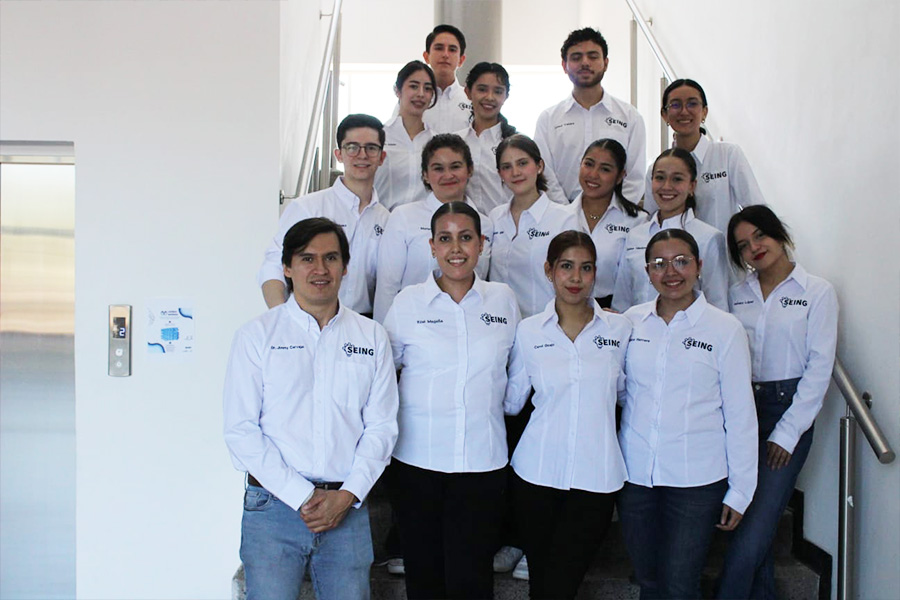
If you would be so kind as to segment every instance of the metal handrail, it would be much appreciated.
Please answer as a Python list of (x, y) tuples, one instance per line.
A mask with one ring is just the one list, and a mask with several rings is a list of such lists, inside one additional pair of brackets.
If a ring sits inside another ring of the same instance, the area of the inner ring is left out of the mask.
[[(298, 180), (293, 195), (287, 195), (281, 190), (281, 201), (294, 199), (300, 196), (303, 190), (308, 187), (313, 168), (316, 149), (318, 127), (322, 116), (325, 99), (325, 95), (330, 83), (330, 67), (333, 59), (335, 43), (339, 26), (342, 4), (342, 0), (334, 0), (331, 15), (331, 21), (318, 79), (313, 109), (310, 121)], [(328, 15), (320, 13), (320, 17)], [(327, 158), (323, 159), (323, 165)]]
[(667, 59), (649, 27), (648, 23), (642, 15), (634, 0), (625, 0), (632, 12), (635, 21), (643, 33), (665, 75), (670, 82), (677, 79), (673, 69)]
[(833, 380), (842, 394), (850, 410), (857, 421), (879, 461), (884, 464), (891, 463), (895, 458), (895, 453), (869, 409), (871, 405), (871, 395), (867, 392), (859, 393), (841, 362), (836, 358), (832, 375)]

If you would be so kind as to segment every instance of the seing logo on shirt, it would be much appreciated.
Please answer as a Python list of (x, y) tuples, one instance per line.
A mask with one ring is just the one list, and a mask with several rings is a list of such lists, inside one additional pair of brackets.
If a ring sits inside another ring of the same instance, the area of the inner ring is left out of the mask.
[(371, 348), (367, 348), (353, 345), (351, 342), (346, 342), (342, 347), (342, 349), (346, 355), (346, 356), (350, 357), (355, 354), (371, 356), (374, 356), (374, 350)]
[(605, 121), (607, 125), (611, 126), (614, 125), (618, 125), (622, 127), (627, 129), (628, 125), (626, 122), (620, 120), (613, 117), (607, 117)]
[(460, 110), (470, 110), (473, 108), (472, 107), (471, 103), (461, 102), (458, 105), (458, 106)]
[(527, 230), (527, 234), (529, 239), (533, 239), (537, 237), (548, 237), (550, 232), (548, 231), (540, 231), (533, 227), (532, 227)]
[(494, 323), (502, 324), (507, 325), (508, 321), (506, 317), (499, 316), (495, 316), (486, 312), (481, 314), (480, 318), (485, 324), (489, 326)]
[(707, 172), (701, 174), (701, 178), (704, 182), (708, 182), (715, 179), (727, 178), (727, 171), (720, 171), (722, 172), (712, 173)]
[(784, 296), (779, 299), (781, 306), (785, 308), (789, 306), (808, 306), (807, 300), (803, 299), (794, 299)]
[(628, 233), (630, 231), (630, 227), (623, 225), (619, 225), (610, 223), (605, 226), (606, 231), (610, 234), (618, 232)]
[(593, 342), (597, 347), (602, 349), (605, 346), (612, 346), (617, 348), (620, 347), (620, 341), (615, 339), (605, 338), (599, 335), (598, 335), (593, 338)]
[(691, 337), (687, 337), (682, 342), (686, 350), (687, 349), (694, 348), (698, 348), (712, 352), (713, 350), (713, 345), (709, 343), (700, 341), (695, 339)]
[(375, 224), (373, 228), (376, 237), (380, 237), (383, 234), (384, 230), (380, 225), (376, 224)]

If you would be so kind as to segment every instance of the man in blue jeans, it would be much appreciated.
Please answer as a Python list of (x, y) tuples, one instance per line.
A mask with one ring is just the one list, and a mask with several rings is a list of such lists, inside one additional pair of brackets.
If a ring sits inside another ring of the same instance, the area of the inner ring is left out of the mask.
[(236, 469), (247, 472), (240, 555), (245, 567), (248, 600), (297, 600), (307, 566), (319, 599), (367, 599), (369, 595), (369, 571), (373, 555), (367, 508), (363, 502), (389, 460), (397, 437), (398, 394), (390, 344), (382, 326), (340, 304), (337, 295), (350, 258), (348, 241), (341, 226), (325, 218), (310, 218), (296, 223), (284, 236), (282, 263), (291, 298), (241, 327), (234, 338), (226, 375), (224, 394), (224, 437)]

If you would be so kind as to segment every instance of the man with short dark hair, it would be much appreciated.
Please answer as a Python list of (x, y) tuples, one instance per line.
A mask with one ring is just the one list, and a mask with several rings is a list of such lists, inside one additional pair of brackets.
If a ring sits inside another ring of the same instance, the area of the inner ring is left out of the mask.
[(437, 133), (453, 133), (468, 127), (470, 121), (472, 108), (464, 89), (457, 79), (457, 70), (465, 61), (466, 41), (462, 32), (452, 25), (442, 24), (435, 27), (426, 38), (426, 44), (423, 56), (425, 62), (433, 69), (437, 84), (435, 105), (424, 112), (424, 122)]
[(284, 235), (297, 221), (312, 217), (326, 217), (338, 223), (345, 231), (355, 260), (349, 265), (346, 278), (341, 288), (341, 301), (356, 312), (371, 316), (373, 304), (378, 247), (389, 213), (379, 201), (374, 188), (375, 173), (384, 160), (385, 133), (381, 122), (373, 116), (352, 113), (339, 124), (336, 134), (337, 147), (334, 152), (335, 158), (344, 165), (344, 174), (329, 188), (296, 199), (285, 208), (280, 218), (278, 230), (265, 252), (264, 260), (257, 279), (269, 308), (285, 302), (285, 283), (280, 262)]
[(610, 138), (620, 142), (627, 152), (626, 173), (622, 188), (625, 198), (636, 203), (641, 200), (644, 190), (646, 135), (643, 119), (633, 106), (604, 92), (601, 82), (608, 66), (608, 45), (600, 32), (590, 27), (570, 32), (561, 49), (562, 68), (574, 85), (571, 96), (556, 105), (545, 110), (538, 118), (534, 139), (540, 147), (549, 187), (548, 193), (553, 200), (568, 204), (581, 192), (578, 177), (582, 155), (586, 148), (597, 139)]
[(350, 257), (350, 246), (341, 226), (325, 218), (309, 218), (296, 223), (284, 235), (281, 263), (292, 295), (284, 302), (241, 327), (234, 337), (224, 385), (224, 435), (235, 469), (248, 472), (244, 503), (240, 554), (245, 570), (248, 600), (296, 600), (308, 565), (319, 599), (369, 598), (369, 573), (373, 555), (366, 497), (387, 464), (397, 438), (398, 393), (390, 343), (382, 326), (339, 303), (339, 293)]

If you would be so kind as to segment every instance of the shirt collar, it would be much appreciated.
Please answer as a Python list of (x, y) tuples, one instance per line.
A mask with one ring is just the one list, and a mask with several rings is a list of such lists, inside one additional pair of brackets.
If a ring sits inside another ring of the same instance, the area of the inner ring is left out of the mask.
[[(683, 313), (691, 325), (695, 326), (706, 309), (708, 304), (702, 291), (697, 294), (693, 303), (685, 310), (676, 312), (676, 318), (679, 313)], [(643, 313), (640, 317), (641, 322), (647, 320), (651, 315), (660, 319), (657, 309), (658, 295), (657, 298), (641, 306)]]
[[(343, 176), (336, 179), (332, 189), (339, 200), (343, 202), (347, 208), (358, 212), (360, 203), (360, 198), (344, 185), (343, 180)], [(379, 203), (377, 192), (373, 186), (372, 193), (372, 198), (365, 210)]]
[(565, 99), (565, 111), (567, 112), (576, 106), (589, 111), (598, 106), (602, 106), (607, 112), (611, 112), (610, 107), (611, 99), (610, 101), (611, 96), (604, 90), (601, 100), (597, 103), (585, 109), (574, 99), (574, 91)]
[[(427, 291), (427, 296), (428, 304), (432, 304), (437, 298), (446, 293), (442, 291), (436, 282), (438, 271), (434, 270), (424, 283)], [(485, 296), (485, 291), (486, 285), (484, 281), (480, 279), (476, 272), (475, 277), (472, 287), (463, 299), (464, 300), (472, 294), (482, 300)]]
[(463, 89), (461, 84), (454, 77), (454, 81), (445, 89), (441, 89), (438, 85), (436, 88), (436, 92), (439, 99), (440, 98), (446, 95), (451, 96), (455, 95), (457, 91)]
[[(807, 289), (808, 279), (808, 274), (802, 266), (797, 263), (793, 263), (794, 267), (790, 274), (780, 283), (776, 287), (776, 289), (788, 281), (792, 279), (805, 290)], [(757, 292), (761, 296), (761, 287), (759, 283), (759, 272), (753, 271), (746, 275), (745, 283)]]
[[(555, 297), (550, 299), (544, 309), (539, 315), (540, 323), (542, 328), (554, 325), (558, 325), (559, 318), (555, 308)], [(602, 309), (596, 301), (592, 301), (592, 305), (594, 314), (592, 320), (585, 325), (585, 329), (591, 326), (594, 321), (598, 320), (605, 324), (609, 324), (609, 316), (607, 312)]]
[(682, 229), (695, 218), (693, 209), (688, 208), (683, 214), (664, 219), (661, 226), (658, 221), (658, 216), (659, 211), (654, 212), (651, 218), (651, 233), (655, 233), (663, 229), (676, 228)]
[(691, 153), (698, 165), (698, 166), (702, 164), (706, 154), (711, 144), (707, 136), (701, 135), (697, 144)]
[[(317, 319), (303, 309), (299, 304), (295, 296), (292, 293), (286, 302), (289, 314), (309, 332), (316, 333), (320, 331)], [(346, 309), (344, 308), (343, 304), (338, 301), (338, 310), (334, 317), (332, 317), (326, 325), (326, 329), (342, 319)]]

